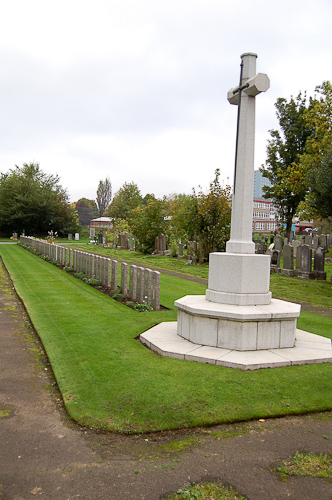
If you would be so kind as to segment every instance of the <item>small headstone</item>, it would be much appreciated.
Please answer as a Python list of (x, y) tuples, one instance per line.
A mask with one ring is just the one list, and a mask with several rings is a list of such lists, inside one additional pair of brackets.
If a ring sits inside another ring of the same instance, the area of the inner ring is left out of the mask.
[(137, 301), (137, 266), (133, 265), (131, 265), (129, 269), (129, 298), (134, 301)]
[(298, 248), (298, 254), (297, 261), (299, 257), (299, 262), (300, 268), (297, 272), (298, 277), (302, 279), (314, 279), (314, 274), (312, 271), (312, 250), (310, 246), (306, 244), (302, 245)]
[(298, 245), (298, 240), (296, 239), (295, 238), (292, 242), (293, 250), (293, 254), (294, 258), (296, 258)]
[(313, 249), (316, 251), (319, 245), (319, 239), (318, 235), (315, 235), (313, 238)]
[(78, 241), (79, 239), (79, 233), (75, 233), (75, 241)]
[(150, 304), (154, 310), (159, 310), (160, 308), (160, 272), (156, 271), (153, 271), (151, 277), (151, 302)]
[(320, 234), (320, 246), (323, 247), (326, 252), (328, 249), (327, 239), (327, 235), (326, 234), (322, 234), (321, 236)]
[(282, 239), (280, 235), (276, 235), (275, 240), (275, 249), (280, 251), (281, 253), (282, 249)]
[(95, 228), (93, 227), (94, 228), (90, 228), (90, 239), (93, 239), (95, 236)]
[(159, 238), (157, 235), (155, 238), (155, 243), (154, 254), (158, 254), (159, 253), (160, 245)]
[(73, 236), (70, 232), (68, 235), (68, 240), (71, 241), (73, 237)]
[(277, 250), (272, 250), (271, 261), (271, 266), (276, 267), (274, 268), (279, 268), (280, 266), (280, 252)]
[(305, 244), (309, 245), (310, 248), (312, 248), (312, 236), (310, 235), (305, 235), (304, 241), (305, 239)]
[(112, 271), (111, 284), (111, 288), (112, 290), (116, 290), (117, 289), (118, 275), (118, 261), (114, 260), (112, 260)]
[(319, 280), (326, 280), (326, 273), (324, 270), (324, 255), (325, 253), (323, 248), (319, 246), (315, 253), (314, 258), (314, 270), (315, 278)]
[(283, 269), (281, 270), (281, 274), (288, 276), (295, 276), (296, 273), (294, 269), (294, 268), (293, 245), (288, 244), (284, 246), (283, 253)]

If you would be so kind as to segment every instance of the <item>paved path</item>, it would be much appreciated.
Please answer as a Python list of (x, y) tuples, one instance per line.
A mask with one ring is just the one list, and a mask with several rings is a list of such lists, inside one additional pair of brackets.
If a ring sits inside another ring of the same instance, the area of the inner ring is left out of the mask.
[[(219, 479), (232, 485), (250, 500), (319, 500), (332, 499), (332, 485), (319, 478), (293, 478), (283, 482), (272, 470), (278, 460), (285, 459), (297, 451), (331, 452), (332, 432), (332, 413), (295, 418), (273, 419), (267, 421), (175, 432), (166, 432), (142, 436), (130, 437), (107, 434), (99, 434), (77, 427), (65, 413), (49, 367), (39, 342), (5, 272), (1, 267), (0, 275), (0, 500), (25, 500), (37, 497), (48, 500), (140, 500), (158, 500), (186, 484), (203, 480)], [(183, 452), (168, 453), (162, 445), (194, 437), (194, 445)], [(226, 434), (234, 436), (226, 438)]]

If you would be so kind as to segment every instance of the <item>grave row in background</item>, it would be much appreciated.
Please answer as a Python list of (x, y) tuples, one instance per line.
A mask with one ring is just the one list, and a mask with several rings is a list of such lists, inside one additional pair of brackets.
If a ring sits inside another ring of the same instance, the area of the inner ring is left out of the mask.
[[(102, 285), (113, 290), (117, 290), (118, 276), (118, 261), (98, 255), (51, 243), (31, 237), (20, 236), (21, 243), (35, 248), (42, 256), (46, 256), (53, 260), (58, 262), (63, 266), (72, 268), (76, 272), (82, 272), (89, 278), (99, 280)], [(150, 304), (154, 310), (160, 310), (160, 273), (146, 268), (121, 263), (121, 273), (120, 280), (121, 291), (126, 297), (135, 302)], [(129, 275), (129, 287), (128, 284), (128, 273)]]

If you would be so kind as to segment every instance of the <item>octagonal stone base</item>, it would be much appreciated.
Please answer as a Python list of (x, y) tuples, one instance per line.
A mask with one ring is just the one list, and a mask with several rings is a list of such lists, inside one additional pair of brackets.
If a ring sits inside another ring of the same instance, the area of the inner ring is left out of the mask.
[(270, 304), (262, 305), (246, 306), (216, 303), (206, 300), (205, 296), (186, 296), (174, 302), (178, 312), (177, 334), (182, 337), (194, 343), (204, 345), (241, 351), (247, 351), (295, 347), (296, 321), (300, 314), (301, 306), (296, 304), (272, 298)]

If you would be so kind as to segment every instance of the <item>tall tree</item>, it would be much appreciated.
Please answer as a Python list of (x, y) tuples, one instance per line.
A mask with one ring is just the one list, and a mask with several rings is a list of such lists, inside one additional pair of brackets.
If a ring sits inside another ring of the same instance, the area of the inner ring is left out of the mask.
[(180, 195), (174, 199), (170, 205), (170, 213), (172, 216), (171, 226), (174, 233), (177, 237), (188, 242), (194, 240), (201, 243), (202, 251), (201, 260), (208, 259), (209, 253), (213, 251), (221, 251), (225, 250), (226, 242), (229, 238), (231, 211), (229, 203), (230, 191), (230, 186), (222, 186), (219, 179), (220, 175), (220, 170), (216, 168), (214, 180), (210, 184), (209, 191), (206, 195), (201, 188), (197, 195), (194, 189), (191, 195)]
[(109, 178), (106, 178), (105, 181), (100, 180), (98, 185), (96, 203), (98, 208), (99, 216), (101, 217), (107, 209), (111, 201), (112, 197), (112, 188), (111, 183)]
[(94, 200), (90, 200), (86, 198), (80, 198), (75, 204), (79, 219), (80, 223), (80, 225), (84, 226), (88, 226), (90, 224), (91, 220), (98, 217), (99, 213), (96, 203)]
[(292, 96), (289, 102), (284, 98), (279, 98), (275, 104), (277, 117), (281, 131), (277, 130), (270, 130), (271, 138), (268, 142), (267, 151), (267, 160), (261, 169), (263, 176), (269, 179), (272, 185), (263, 187), (264, 197), (272, 199), (274, 203), (278, 206), (278, 214), (281, 222), (286, 223), (286, 234), (290, 232), (292, 224), (292, 220), (297, 213), (300, 202), (304, 200), (307, 191), (306, 170), (300, 163), (300, 156), (304, 154), (308, 138), (312, 135), (312, 128), (306, 123), (305, 116), (307, 105), (306, 93), (304, 96), (300, 93), (295, 100)]
[(140, 191), (138, 187), (134, 182), (128, 183), (125, 182), (123, 185), (115, 195), (107, 211), (107, 215), (115, 219), (127, 219), (133, 209), (141, 205), (142, 203), (142, 197)]
[(132, 210), (129, 217), (129, 226), (134, 235), (138, 238), (139, 242), (144, 246), (144, 252), (151, 253), (154, 249), (155, 237), (160, 235), (161, 233), (165, 233), (166, 226), (165, 217), (167, 215), (165, 202), (162, 200), (154, 198), (150, 198), (145, 206), (141, 205)]
[(0, 189), (0, 232), (8, 235), (14, 232), (24, 232), (31, 235), (46, 234), (50, 229), (63, 234), (76, 231), (79, 225), (76, 211), (74, 206), (69, 204), (68, 196), (66, 190), (60, 185), (58, 176), (45, 174), (40, 168), (38, 163), (25, 164), (21, 167), (17, 166), (1, 176)]
[(205, 194), (201, 191), (198, 195), (198, 212), (200, 216), (200, 232), (199, 237), (202, 244), (204, 254), (206, 257), (213, 251), (225, 251), (226, 242), (229, 238), (230, 231), (231, 211), (229, 201), (231, 188), (228, 186), (223, 187), (220, 183), (219, 179), (220, 175), (220, 170), (216, 169), (215, 174), (215, 178), (210, 184), (209, 192)]
[(305, 152), (301, 158), (301, 166), (307, 172), (308, 186), (308, 193), (305, 204), (306, 212), (313, 217), (327, 217), (332, 216), (332, 205), (331, 201), (332, 191), (332, 85), (328, 80), (315, 88), (317, 95), (311, 101), (311, 105), (305, 113), (305, 119), (313, 134), (308, 138)]

